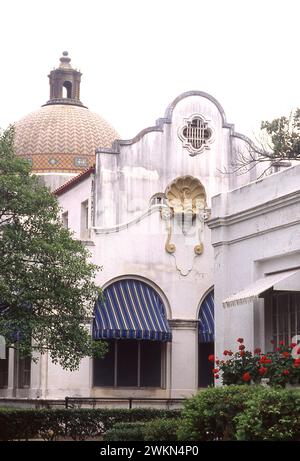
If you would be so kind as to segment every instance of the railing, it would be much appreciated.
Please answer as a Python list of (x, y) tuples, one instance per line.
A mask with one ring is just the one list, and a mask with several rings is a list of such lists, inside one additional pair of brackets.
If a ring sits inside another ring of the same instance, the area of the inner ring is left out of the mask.
[(127, 403), (129, 409), (132, 409), (134, 403), (155, 403), (155, 402), (164, 404), (168, 409), (172, 406), (177, 405), (181, 405), (187, 399), (181, 398), (121, 398), (101, 397), (97, 398), (81, 397), (65, 397), (65, 408), (74, 408), (74, 406), (90, 405), (94, 408), (100, 403)]
[(43, 408), (65, 407), (66, 409), (71, 408), (85, 406), (92, 406), (92, 408), (98, 407), (102, 404), (110, 404), (116, 406), (118, 405), (123, 407), (125, 403), (128, 409), (135, 408), (142, 404), (152, 404), (159, 404), (168, 409), (175, 406), (181, 406), (186, 399), (182, 398), (147, 398), (137, 397), (133, 398), (101, 397), (67, 397), (64, 399), (47, 399), (11, 398), (0, 398), (0, 406), (34, 408), (38, 409)]

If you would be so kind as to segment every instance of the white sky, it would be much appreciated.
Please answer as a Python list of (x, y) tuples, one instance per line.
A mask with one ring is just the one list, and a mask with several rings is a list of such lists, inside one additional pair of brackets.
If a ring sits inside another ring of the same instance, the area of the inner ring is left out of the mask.
[(235, 123), (236, 130), (250, 136), (259, 128), (261, 120), (269, 120), (289, 113), (294, 107), (300, 107), (299, 36), (300, 0), (292, 0), (143, 0), (0, 0), (1, 25), (0, 30), (1, 56), (0, 91), (0, 127), (5, 128), (8, 124), (37, 109), (49, 99), (48, 72), (59, 64), (59, 59), (63, 50), (68, 50), (74, 66), (82, 70), (81, 101), (109, 121), (125, 139), (135, 136), (141, 129), (153, 124), (157, 118), (162, 117), (168, 104), (183, 91), (202, 90), (214, 96), (224, 108), (228, 122)]

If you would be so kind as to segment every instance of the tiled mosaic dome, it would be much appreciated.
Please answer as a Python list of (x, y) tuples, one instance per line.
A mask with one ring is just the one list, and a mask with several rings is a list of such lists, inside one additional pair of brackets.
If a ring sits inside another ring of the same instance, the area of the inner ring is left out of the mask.
[(109, 148), (115, 139), (119, 137), (116, 131), (102, 118), (85, 107), (80, 100), (80, 90), (81, 72), (71, 66), (68, 52), (63, 52), (59, 67), (51, 71), (49, 75), (50, 89), (50, 99), (42, 108), (26, 116), (15, 124), (15, 151), (17, 155), (30, 160), (34, 173), (79, 173), (95, 163), (95, 148)]
[(33, 171), (37, 172), (54, 171), (60, 171), (77, 172), (90, 166), (95, 162), (95, 148), (100, 147), (109, 148), (118, 136), (117, 132), (103, 119), (96, 114), (81, 106), (65, 104), (50, 104), (26, 116), (16, 123), (15, 142), (15, 150), (17, 155), (30, 159)]

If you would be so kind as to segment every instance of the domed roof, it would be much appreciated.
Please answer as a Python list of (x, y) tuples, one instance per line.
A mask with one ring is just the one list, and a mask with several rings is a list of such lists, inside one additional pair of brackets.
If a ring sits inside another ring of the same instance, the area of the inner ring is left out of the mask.
[(32, 163), (32, 169), (35, 173), (48, 172), (79, 173), (95, 163), (95, 148), (110, 148), (113, 141), (119, 137), (117, 132), (101, 117), (87, 109), (81, 102), (79, 97), (81, 73), (71, 67), (68, 53), (64, 51), (59, 68), (51, 71), (49, 76), (50, 84), (50, 100), (38, 110), (29, 114), (15, 124), (15, 149), (16, 155), (24, 157)]
[(15, 150), (17, 155), (30, 159), (34, 171), (62, 171), (76, 172), (91, 165), (95, 162), (95, 151), (97, 147), (109, 148), (118, 136), (117, 132), (102, 118), (96, 114), (81, 106), (65, 104), (54, 104), (45, 106), (21, 119), (15, 126)]

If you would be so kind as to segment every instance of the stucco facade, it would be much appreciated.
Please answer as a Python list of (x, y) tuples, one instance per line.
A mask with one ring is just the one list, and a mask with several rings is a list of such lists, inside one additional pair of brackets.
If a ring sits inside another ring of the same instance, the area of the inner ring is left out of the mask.
[(117, 281), (132, 280), (145, 284), (160, 297), (168, 324), (172, 333), (172, 340), (162, 344), (161, 379), (159, 386), (100, 386), (95, 384), (93, 359), (84, 359), (78, 372), (67, 372), (52, 363), (49, 355), (44, 355), (37, 364), (32, 365), (30, 387), (26, 389), (15, 389), (11, 364), (8, 390), (1, 389), (2, 395), (60, 399), (66, 396), (127, 397), (158, 397), (167, 398), (186, 397), (196, 392), (206, 367), (199, 359), (199, 320), (203, 303), (214, 289), (215, 295), (215, 320), (214, 337), (217, 354), (221, 354), (224, 348), (231, 347), (237, 336), (244, 336), (249, 346), (264, 346), (267, 338), (264, 311), (261, 307), (262, 300), (255, 301), (253, 305), (224, 309), (222, 300), (277, 266), (279, 271), (296, 263), (300, 242), (297, 178), (300, 170), (296, 167), (257, 181), (258, 172), (254, 169), (244, 175), (226, 174), (238, 154), (248, 152), (253, 146), (249, 139), (235, 132), (232, 124), (227, 123), (223, 109), (213, 97), (203, 92), (193, 91), (178, 96), (167, 108), (164, 118), (159, 119), (154, 126), (144, 130), (131, 140), (116, 140), (110, 148), (97, 148), (95, 168), (91, 168), (56, 191), (62, 210), (62, 220), (74, 233), (74, 237), (85, 242), (91, 253), (91, 260), (103, 268), (97, 274), (97, 284), (105, 290)]

